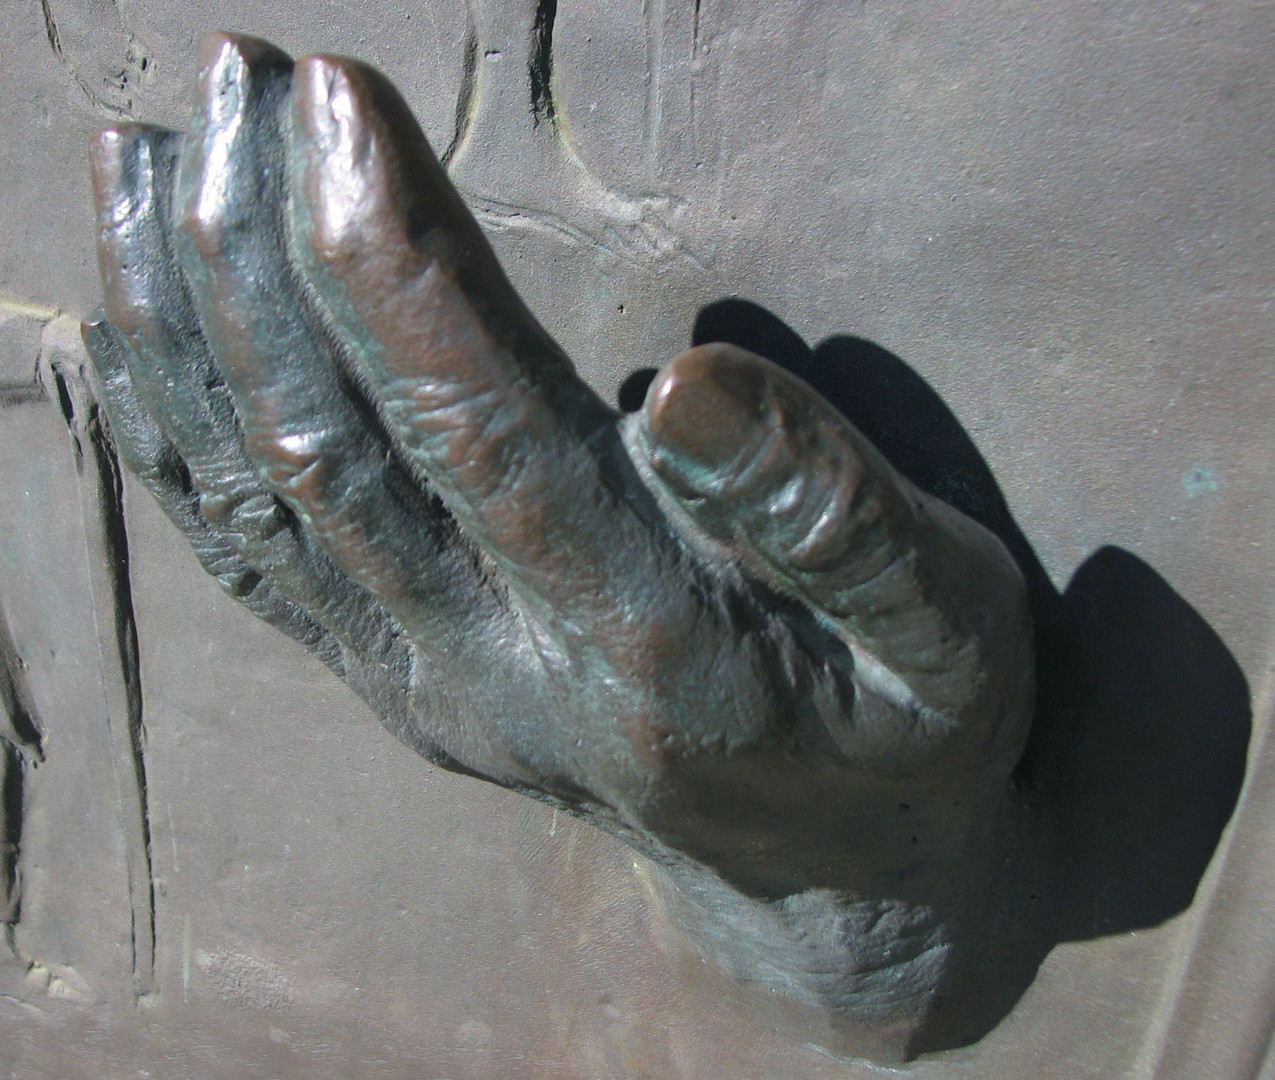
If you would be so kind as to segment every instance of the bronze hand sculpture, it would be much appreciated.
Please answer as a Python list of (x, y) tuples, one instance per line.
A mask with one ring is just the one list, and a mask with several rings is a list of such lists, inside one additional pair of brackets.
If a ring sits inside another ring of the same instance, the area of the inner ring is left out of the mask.
[(198, 103), (186, 134), (125, 124), (102, 131), (92, 148), (105, 312), (84, 328), (117, 449), (189, 539), (202, 563), (236, 598), (319, 654), (405, 742), (434, 762), (549, 801), (619, 836), (668, 870), (693, 938), (728, 973), (830, 1015), (863, 1054), (906, 1057), (915, 1035), (963, 993), (983, 943), (998, 930), (997, 888), (1011, 819), (1010, 774), (1026, 740), (1033, 702), (1033, 644), (1022, 576), (992, 534), (913, 487), (815, 391), (767, 361), (729, 345), (703, 345), (674, 358), (655, 380), (640, 411), (623, 417), (598, 399), (523, 305), (399, 96), (380, 74), (347, 58), (286, 56), (257, 39), (215, 34), (202, 47)]

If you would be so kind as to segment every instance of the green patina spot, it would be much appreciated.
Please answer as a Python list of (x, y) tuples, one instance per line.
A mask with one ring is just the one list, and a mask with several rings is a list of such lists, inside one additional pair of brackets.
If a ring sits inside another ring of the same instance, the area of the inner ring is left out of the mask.
[(1221, 484), (1214, 473), (1205, 469), (1195, 468), (1184, 477), (1182, 482), (1188, 498), (1192, 498), (1213, 493), (1219, 490)]

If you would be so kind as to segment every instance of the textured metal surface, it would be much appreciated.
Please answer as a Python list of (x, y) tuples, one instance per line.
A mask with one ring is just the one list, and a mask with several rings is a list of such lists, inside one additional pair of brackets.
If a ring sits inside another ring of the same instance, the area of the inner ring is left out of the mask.
[[(1109, 633), (1088, 655), (1093, 715), (1120, 720), (1131, 697), (1157, 707), (1170, 743), (1251, 726), (1246, 789), (1191, 904), (1140, 929), (1126, 924), (1054, 947), (1013, 1014), (977, 1046), (914, 1071), (939, 1077), (1252, 1077), (1270, 1072), (1270, 811), (1272, 416), (1270, 199), (1273, 25), (1270, 5), (893, 5), (558, 5), (553, 42), (559, 136), (533, 113), (525, 74), (536, 9), (475, 4), (475, 73), (468, 80), (465, 5), (402, 5), (393, 19), (325, 6), (81, 4), (7, 5), (0, 114), (10, 151), (0, 163), (0, 290), (12, 298), (3, 335), (3, 607), (48, 754), (32, 775), (24, 827), (22, 944), (37, 969), (3, 968), (0, 1061), (16, 1076), (432, 1076), (445, 1077), (870, 1076), (771, 1033), (724, 985), (671, 945), (643, 870), (624, 849), (549, 812), (427, 768), (396, 745), (317, 664), (236, 609), (200, 573), (147, 502), (126, 483), (130, 597), (139, 635), (155, 941), (154, 984), (135, 1008), (135, 882), (130, 882), (129, 757), (110, 745), (113, 591), (94, 587), (89, 564), (107, 559), (85, 506), (51, 368), (65, 352), (50, 307), (78, 317), (96, 300), (84, 142), (122, 107), (141, 120), (180, 123), (196, 39), (213, 24), (263, 34), (294, 50), (331, 49), (365, 55), (397, 80), (438, 146), (461, 134), (450, 165), (519, 287), (604, 394), (685, 346), (702, 306), (735, 294), (763, 306), (831, 362), (857, 355), (844, 336), (865, 337), (901, 359), (945, 401), (986, 460), (1050, 582), (1073, 600), (1106, 598)], [(1217, 636), (1187, 633), (1180, 600)], [(1154, 714), (1137, 729), (1151, 756), (1159, 744)]]

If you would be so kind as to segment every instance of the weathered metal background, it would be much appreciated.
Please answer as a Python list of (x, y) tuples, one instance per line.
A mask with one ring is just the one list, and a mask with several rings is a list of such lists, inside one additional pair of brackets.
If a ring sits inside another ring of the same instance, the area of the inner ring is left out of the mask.
[[(1130, 769), (1152, 823), (1124, 804), (1092, 808), (1082, 823), (1127, 875), (1103, 869), (1076, 932), (1053, 947), (1011, 1015), (976, 1046), (915, 1066), (918, 1078), (1275, 1078), (1275, 796), (1269, 728), (1275, 652), (1275, 223), (1275, 7), (1268, 3), (779, 0), (401, 0), (384, 4), (11, 0), (0, 12), (0, 565), (3, 836), (18, 855), (13, 904), (0, 891), (0, 1071), (8, 1077), (371, 1078), (863, 1078), (882, 1071), (830, 1060), (748, 1009), (667, 931), (649, 869), (625, 847), (534, 804), (428, 767), (395, 742), (321, 666), (222, 596), (139, 488), (118, 478), (80, 380), (75, 321), (97, 302), (84, 145), (92, 129), (120, 116), (182, 127), (197, 39), (211, 27), (259, 33), (296, 52), (341, 51), (371, 59), (399, 83), (533, 308), (604, 394), (687, 345), (697, 318), (827, 368), (876, 362), (882, 398), (861, 378), (857, 408), (941, 487), (958, 481), (907, 413), (925, 394), (886, 395), (911, 369), (941, 399), (985, 460), (1069, 624), (1077, 659), (1067, 678), (1085, 762)], [(1219, 846), (1194, 852), (1191, 817), (1228, 811), (1236, 790), (1210, 793), (1212, 773), (1248, 750), (1244, 788)]]

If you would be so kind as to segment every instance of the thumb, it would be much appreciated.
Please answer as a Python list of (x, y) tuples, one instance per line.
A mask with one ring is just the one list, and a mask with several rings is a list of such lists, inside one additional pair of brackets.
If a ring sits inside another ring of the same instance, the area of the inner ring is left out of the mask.
[(1002, 544), (982, 527), (916, 488), (896, 471), (870, 442), (809, 386), (768, 361), (730, 344), (699, 345), (675, 358), (654, 380), (637, 423), (636, 449), (693, 526), (721, 544), (745, 568), (824, 613), (851, 647), (858, 681), (914, 715), (923, 727), (963, 725), (1007, 698), (1022, 712), (1030, 706), (1030, 628), (1021, 576)]

